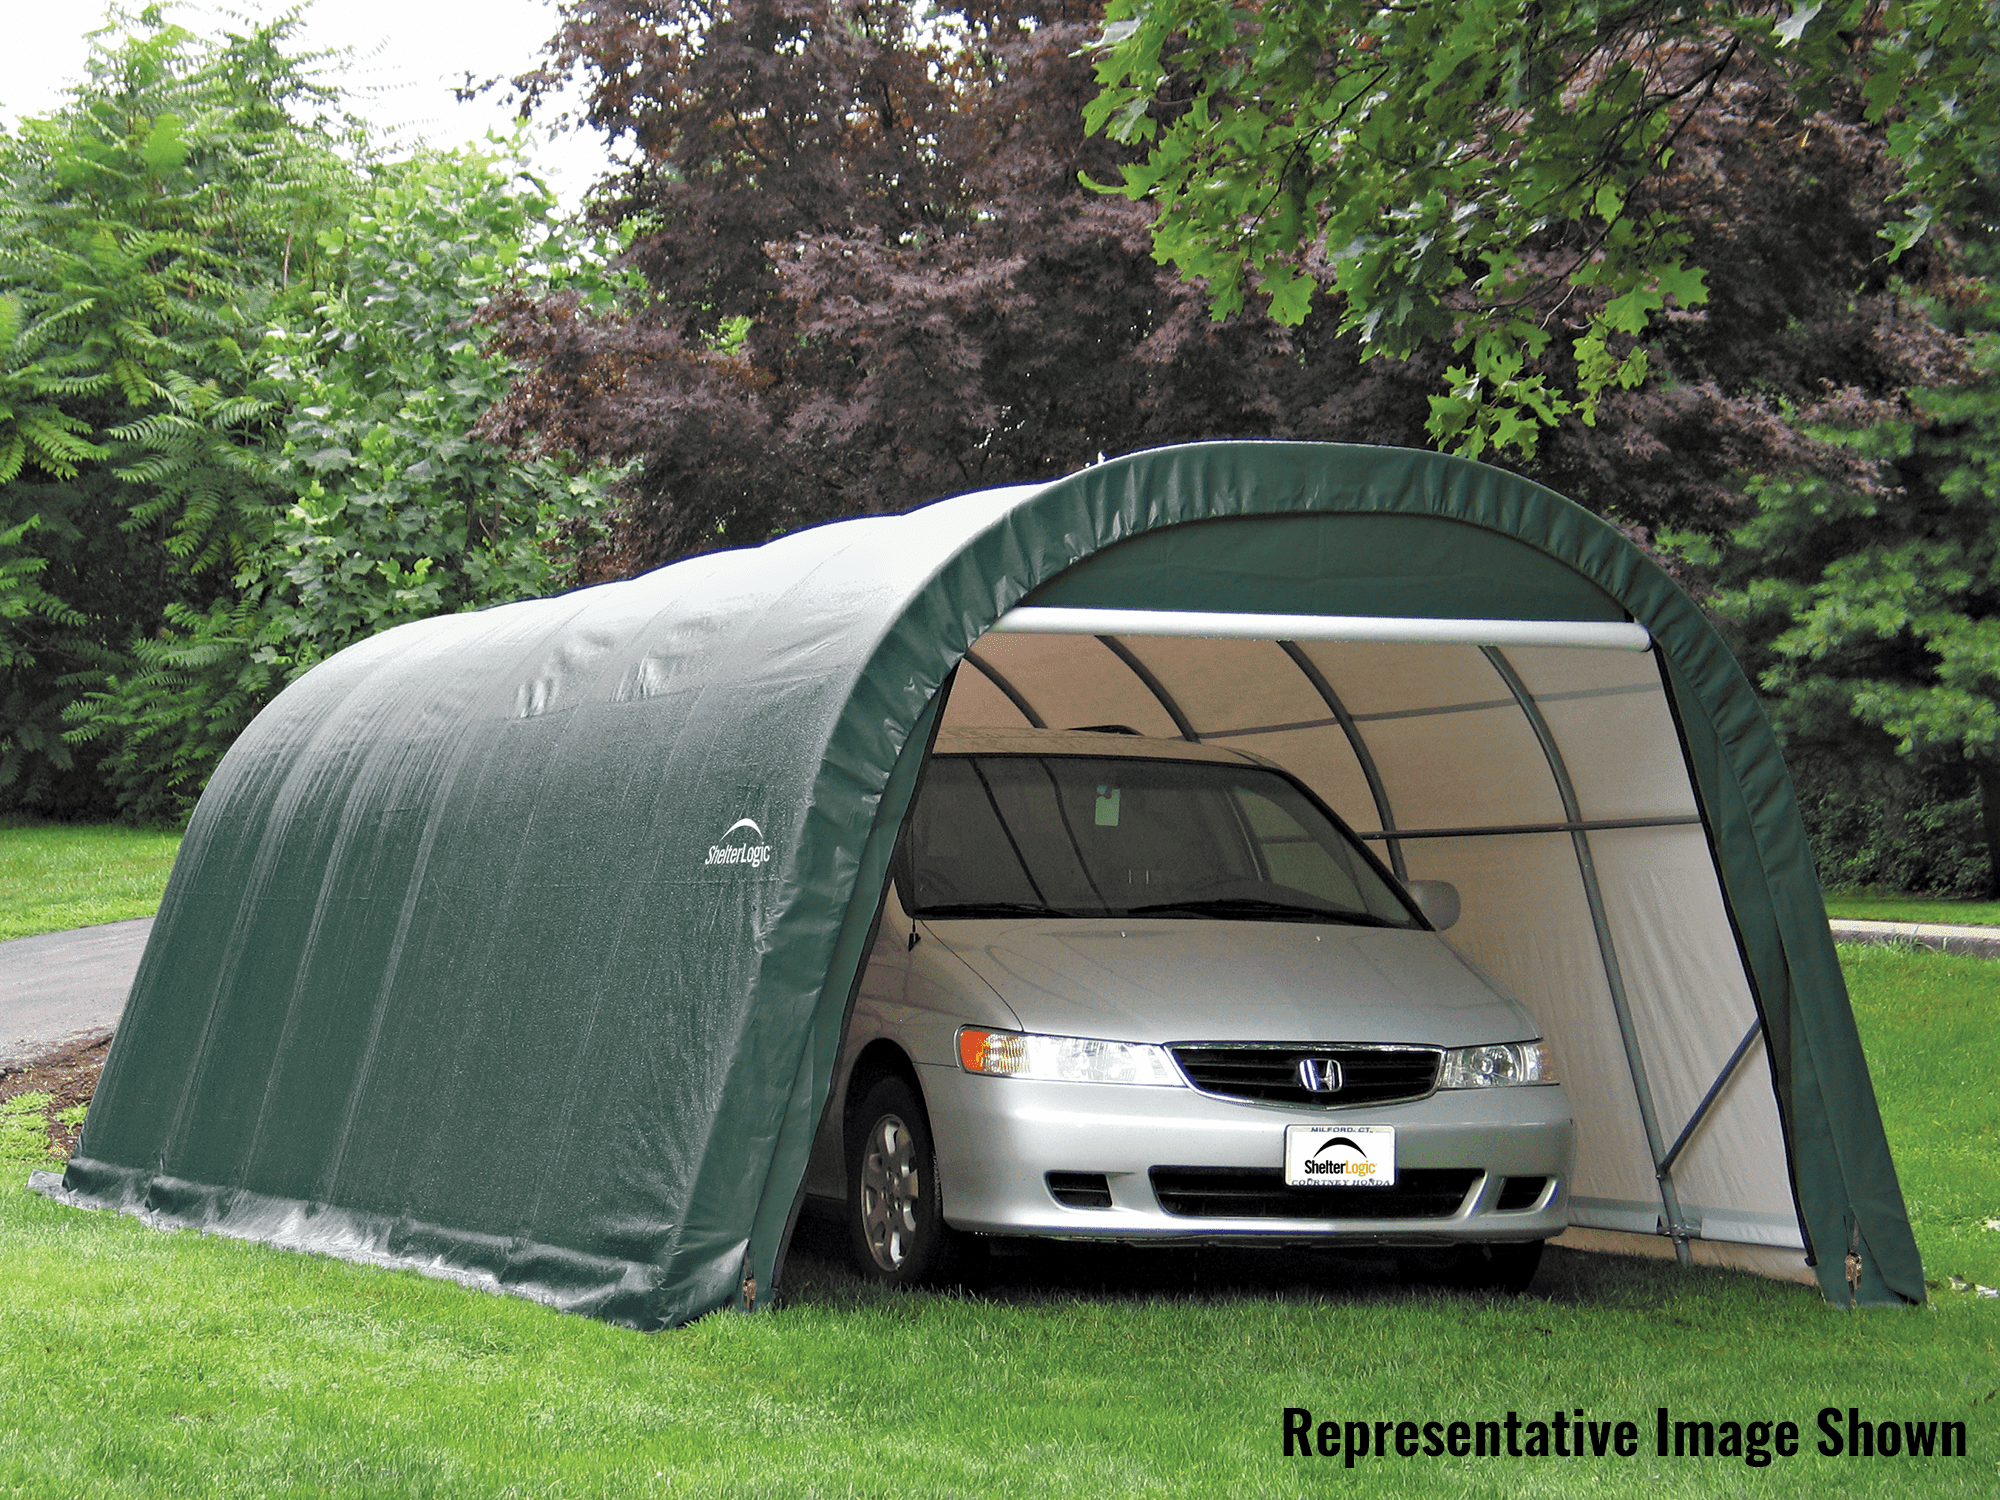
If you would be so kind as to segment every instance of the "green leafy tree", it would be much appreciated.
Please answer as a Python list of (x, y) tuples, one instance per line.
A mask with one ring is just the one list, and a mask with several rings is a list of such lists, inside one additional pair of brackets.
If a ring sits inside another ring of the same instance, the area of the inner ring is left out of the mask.
[[(84, 627), (84, 617), (42, 586), (40, 579), (48, 560), (25, 550), (25, 537), (41, 524), (37, 515), (0, 530), (0, 672), (9, 678), (36, 665), (37, 637), (59, 639)], [(36, 723), (20, 712), (25, 705), (5, 701), (0, 708), (12, 720), (20, 716), (5, 741), (0, 741), (0, 782), (13, 779), (19, 772), (21, 760), (29, 753), (46, 753), (56, 742), (57, 726), (49, 722)]]
[[(2000, 895), (2000, 299), (1983, 290), (1978, 300), (1954, 313), (1972, 347), (1973, 378), (1951, 387), (1913, 392), (1907, 415), (1825, 433), (1878, 464), (1887, 482), (1863, 488), (1797, 474), (1762, 478), (1750, 485), (1751, 518), (1719, 544), (1678, 538), (1682, 550), (1715, 570), (1719, 585), (1711, 606), (1737, 627), (1787, 740), (1810, 761), (1830, 760), (1809, 779), (1849, 783), (1891, 749), (1911, 769), (1874, 792), (1858, 787), (1834, 801), (1897, 802), (1896, 786), (1959, 761), (1974, 785), (1989, 862), (1980, 875), (1989, 895)], [(1925, 874), (1924, 884), (1959, 884), (1965, 877), (1946, 871)], [(1934, 845), (1950, 837), (1949, 826), (1932, 829)]]
[(1299, 323), (1323, 287), (1368, 355), (1407, 356), (1428, 343), (1448, 343), (1457, 356), (1431, 400), (1430, 436), (1471, 455), (1508, 448), (1530, 453), (1539, 433), (1569, 413), (1591, 422), (1607, 392), (1639, 386), (1650, 368), (1642, 337), (1663, 313), (1701, 306), (1711, 292), (1703, 268), (1689, 262), (1690, 220), (1659, 197), (1685, 130), (1721, 91), (1744, 80), (1792, 91), (1804, 116), (1831, 109), (1874, 127), (1905, 178), (1907, 214), (1884, 229), (1889, 254), (1905, 252), (1935, 226), (1978, 221), (1992, 206), (1976, 171), (2000, 145), (2000, 96), (1991, 6), (1979, 0), (1745, 4), (1667, 0), (1466, 0), (1453, 4), (1302, 0), (1282, 5), (1199, 0), (1110, 0), (1089, 124), (1147, 149), (1114, 190), (1158, 204), (1154, 252), (1207, 282), (1217, 317), (1259, 295), (1280, 324)]
[(278, 472), (297, 500), (278, 521), (262, 585), (285, 602), (270, 611), (274, 638), (285, 643), (277, 658), (295, 673), (356, 638), (429, 613), (477, 607), (545, 592), (560, 582), (561, 557), (546, 545), (556, 516), (585, 517), (602, 494), (602, 474), (573, 475), (549, 453), (510, 454), (470, 430), (509, 389), (517, 366), (493, 348), (475, 318), (493, 297), (528, 285), (547, 295), (598, 294), (605, 247), (566, 230), (546, 230), (556, 202), (540, 183), (511, 172), (505, 157), (468, 153), (429, 156), (380, 170), (346, 222), (321, 236), (336, 258), (337, 283), (274, 341), (273, 373), (293, 396)]
[(410, 620), (546, 593), (564, 580), (558, 526), (582, 523), (603, 503), (607, 474), (573, 473), (553, 455), (513, 455), (469, 430), (509, 388), (514, 366), (489, 350), (474, 317), (489, 297), (527, 281), (544, 289), (591, 283), (602, 260), (594, 246), (539, 232), (554, 202), (543, 186), (510, 172), (504, 158), (472, 153), (432, 154), (375, 169), (343, 220), (317, 232), (328, 284), (295, 304), (259, 346), (265, 379), (283, 394), (288, 411), (264, 463), (286, 498), (262, 512), (223, 593), (203, 606), (173, 601), (157, 637), (133, 642), (133, 663), (70, 708), (74, 740), (110, 739), (105, 775), (139, 816), (184, 813), (229, 743), (277, 690), (327, 656), (364, 637)]
[(59, 313), (46, 316), (27, 329), (22, 327), (22, 299), (15, 293), (0, 294), (0, 485), (12, 482), (29, 466), (59, 478), (73, 478), (81, 465), (103, 456), (103, 450), (87, 439), (90, 423), (64, 407), (62, 398), (94, 393), (98, 386), (85, 357), (67, 349), (50, 358), (42, 357), (50, 336), (65, 319)]
[(81, 690), (128, 660), (130, 640), (153, 634), (167, 605), (205, 598), (249, 547), (259, 519), (280, 497), (267, 463), (281, 403), (255, 352), (276, 303), (318, 275), (309, 231), (339, 212), (351, 169), (328, 141), (295, 125), (292, 110), (321, 110), (327, 101), (282, 47), (290, 22), (208, 42), (147, 9), (94, 36), (88, 80), (64, 107), (0, 137), (0, 528), (37, 522), (24, 541), (40, 559), (35, 585), (60, 604), (24, 614), (0, 690), (0, 800), (55, 810), (109, 810), (92, 755), (75, 756), (61, 718)]
[(544, 233), (550, 197), (503, 160), (472, 152), (379, 163), (288, 44), (293, 19), (216, 40), (197, 36), (148, 9), (95, 38), (90, 78), (66, 107), (0, 137), (0, 452), (0, 576), (8, 644), (0, 706), (0, 803), (158, 819), (183, 813), (234, 736), (283, 683), (356, 638), (407, 619), (544, 591), (556, 581), (555, 523), (585, 514), (602, 487), (549, 456), (509, 457), (467, 430), (508, 384), (508, 366), (486, 354), (472, 315), (502, 286), (558, 284), (591, 274), (595, 250)]
[[(166, 552), (190, 573), (226, 562), (243, 516), (269, 499), (258, 453), (277, 409), (274, 392), (263, 386), (254, 350), (275, 305), (291, 288), (311, 286), (319, 271), (309, 238), (315, 226), (341, 215), (353, 172), (329, 139), (294, 122), (292, 108), (325, 104), (326, 97), (282, 46), (290, 20), (214, 44), (148, 11), (94, 40), (89, 82), (69, 109), (26, 121), (4, 148), (9, 203), (0, 266), (33, 320), (18, 342), (31, 361), (18, 373), (60, 399), (72, 442), (63, 450), (45, 424), (39, 431), (37, 466), (59, 478), (74, 475), (81, 459), (102, 456), (115, 474), (147, 492), (132, 513), (137, 525), (160, 525)], [(76, 442), (87, 429), (99, 440), (95, 450)]]

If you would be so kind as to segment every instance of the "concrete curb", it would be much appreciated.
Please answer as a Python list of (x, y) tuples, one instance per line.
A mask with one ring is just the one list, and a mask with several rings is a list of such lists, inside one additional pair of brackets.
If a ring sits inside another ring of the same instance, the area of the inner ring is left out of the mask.
[(1899, 943), (1943, 952), (1992, 958), (2000, 956), (2000, 928), (1837, 919), (1828, 922), (1835, 943)]

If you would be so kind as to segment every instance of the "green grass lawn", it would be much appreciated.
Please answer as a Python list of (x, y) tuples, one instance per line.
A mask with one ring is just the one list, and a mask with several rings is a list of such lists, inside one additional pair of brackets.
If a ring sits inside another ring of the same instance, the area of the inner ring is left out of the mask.
[[(1845, 1313), (1803, 1287), (1668, 1264), (1552, 1251), (1530, 1295), (1514, 1303), (1461, 1297), (1400, 1286), (1379, 1267), (1329, 1257), (1049, 1252), (983, 1295), (880, 1295), (844, 1272), (824, 1230), (809, 1226), (784, 1307), (770, 1316), (721, 1315), (651, 1338), (406, 1273), (390, 1273), (63, 1208), (20, 1190), (32, 1133), (17, 1129), (0, 1199), (0, 1494), (272, 1496), (999, 1495), (1031, 1497), (1376, 1495), (1985, 1496), (2000, 1491), (2000, 1301), (1939, 1289), (1925, 1310)], [(2000, 1284), (2000, 1153), (2000, 1111), (1989, 1073), (2000, 1024), (2000, 964), (1884, 949), (1843, 950), (1928, 1274)], [(1279, 1455), (1283, 1408), (1308, 1407), (1316, 1420), (1548, 1419), (1555, 1410), (1636, 1421), (1645, 1437), (1637, 1459), (1363, 1459), (1358, 1467)], [(1821, 1458), (1813, 1418), (1826, 1405), (1886, 1418), (1966, 1421), (1971, 1457), (1931, 1463)], [(1653, 1458), (1649, 1424), (1661, 1404), (1688, 1418), (1798, 1421), (1803, 1452), (1758, 1469), (1734, 1460)]]
[(69, 824), (8, 817), (0, 819), (0, 940), (154, 914), (182, 837), (179, 830), (141, 829), (121, 825)]
[(1904, 894), (1828, 894), (1825, 900), (1829, 916), (1838, 919), (1973, 925), (2000, 925), (2000, 902), (1943, 900)]
[[(1931, 1280), (1955, 1274), (2000, 1288), (2000, 1087), (1994, 1086), (1993, 1063), (2000, 1054), (2000, 960), (1940, 955), (1878, 945), (1842, 945), (1840, 952), (1882, 1114), (1896, 1159), (1907, 1206)], [(2000, 1333), (2000, 1301), (1989, 1301), (1994, 1328)]]

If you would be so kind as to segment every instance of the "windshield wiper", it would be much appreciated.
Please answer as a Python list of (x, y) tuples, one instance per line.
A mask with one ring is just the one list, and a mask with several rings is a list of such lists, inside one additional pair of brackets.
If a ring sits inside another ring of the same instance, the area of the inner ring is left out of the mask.
[(912, 915), (922, 918), (969, 918), (1026, 916), (1071, 917), (1074, 913), (1031, 902), (998, 901), (994, 902), (967, 902), (926, 906), (916, 911)]
[(1369, 913), (1307, 906), (1253, 897), (1220, 897), (1156, 903), (1131, 908), (1121, 915), (1162, 915), (1182, 912), (1219, 919), (1233, 917), (1269, 917), (1282, 920), (1323, 922), (1335, 924), (1375, 927), (1396, 927), (1407, 926)]

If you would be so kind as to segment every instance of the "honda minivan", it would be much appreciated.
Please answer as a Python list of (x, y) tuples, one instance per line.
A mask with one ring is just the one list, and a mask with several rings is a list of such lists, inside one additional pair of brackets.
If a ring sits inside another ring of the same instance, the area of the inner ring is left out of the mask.
[(1518, 1291), (1533, 1275), (1544, 1240), (1564, 1230), (1574, 1124), (1535, 1018), (1438, 935), (1457, 917), (1457, 895), (1443, 882), (1399, 883), (1340, 819), (1286, 773), (1244, 751), (1141, 737), (1110, 726), (1091, 731), (948, 729), (938, 736), (896, 854), (875, 943), (857, 993), (807, 1188), (840, 1203), (855, 1261), (864, 1275), (896, 1285), (949, 1279), (984, 1238), (1021, 1237), (1178, 1244), (1306, 1243), (1400, 1247), (1456, 1283)]

